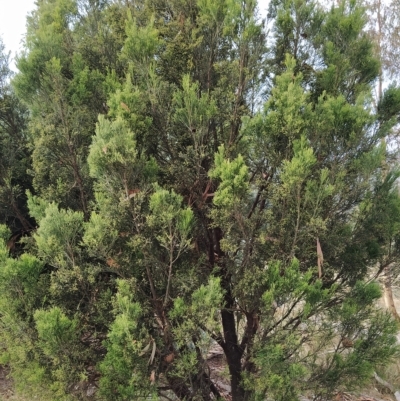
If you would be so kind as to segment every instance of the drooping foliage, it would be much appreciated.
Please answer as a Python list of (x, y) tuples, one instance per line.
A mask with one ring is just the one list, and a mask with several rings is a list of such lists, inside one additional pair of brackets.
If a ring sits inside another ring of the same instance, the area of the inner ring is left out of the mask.
[[(20, 56), (14, 86), (30, 113), (27, 138), (31, 151), (33, 185), (26, 198), (30, 217), (38, 227), (25, 242), (23, 255), (12, 259), (3, 245), (0, 280), (3, 297), (0, 305), (2, 361), (9, 364), (13, 377), (33, 393), (43, 386), (49, 399), (141, 399), (210, 400), (230, 396), (233, 401), (262, 400), (296, 400), (305, 392), (321, 398), (366, 382), (377, 367), (395, 354), (395, 325), (389, 316), (376, 308), (380, 287), (370, 279), (399, 258), (400, 201), (396, 189), (397, 170), (388, 173), (387, 155), (381, 143), (396, 122), (397, 101), (383, 100), (376, 113), (370, 93), (380, 68), (364, 30), (365, 14), (355, 1), (343, 1), (327, 10), (314, 1), (271, 1), (269, 15), (273, 20), (269, 34), (253, 0), (160, 0), (142, 1), (40, 0), (29, 20), (25, 52)], [(224, 375), (209, 359), (210, 348), (224, 353)]]

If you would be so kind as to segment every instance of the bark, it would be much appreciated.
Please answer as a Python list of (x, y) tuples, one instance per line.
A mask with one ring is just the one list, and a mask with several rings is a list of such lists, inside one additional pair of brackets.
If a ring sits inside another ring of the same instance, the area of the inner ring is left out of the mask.
[(15, 196), (12, 196), (11, 205), (14, 212), (16, 216), (19, 220), (25, 231), (30, 231), (33, 227), (29, 222), (24, 216), (22, 212), (20, 210), (14, 197)]
[(236, 328), (235, 314), (231, 311), (226, 309), (221, 311), (222, 319), (222, 323), (224, 331), (225, 344), (224, 351), (227, 359), (231, 380), (231, 391), (232, 401), (245, 401), (251, 398), (252, 392), (245, 391), (245, 390), (242, 384), (242, 374), (245, 370), (249, 372), (253, 371), (254, 366), (250, 361), (248, 357), (246, 361), (242, 361), (245, 348), (251, 349), (255, 334), (258, 327), (258, 316), (248, 314), (246, 315), (247, 323), (244, 336), (240, 345), (239, 343)]
[[(400, 321), (400, 317), (396, 309), (393, 297), (392, 284), (392, 277), (391, 273), (390, 264), (384, 268), (384, 296), (386, 305), (388, 309), (394, 318), (398, 321)], [(379, 0), (377, 3), (377, 29), (378, 27), (377, 38), (378, 52), (381, 63), (379, 71), (378, 90), (378, 102), (382, 99), (383, 95), (383, 80), (382, 57), (382, 20), (381, 1)], [(387, 169), (386, 162), (383, 165), (383, 174), (386, 175)], [(381, 143), (386, 148), (386, 142), (384, 138), (382, 138)]]
[(236, 324), (233, 312), (226, 309), (221, 311), (221, 313), (225, 344), (225, 352), (231, 378), (232, 401), (245, 401), (245, 392), (241, 384), (241, 378), (242, 368), (241, 359), (243, 354), (238, 344), (238, 340), (236, 330)]
[(396, 309), (393, 297), (392, 286), (392, 277), (390, 265), (389, 265), (384, 268), (384, 290), (385, 302), (387, 307), (392, 315), (396, 320), (400, 322), (400, 317)]
[[(238, 341), (236, 319), (233, 311), (235, 304), (234, 298), (231, 293), (230, 285), (231, 277), (225, 266), (222, 266), (222, 283), (221, 281), (222, 286), (225, 291), (225, 308), (221, 310), (221, 314), (223, 331), (224, 342), (223, 349), (225, 353), (231, 379), (231, 391), (232, 401), (245, 401), (245, 391), (241, 385), (242, 363), (241, 361), (243, 353)], [(220, 248), (220, 242), (222, 238), (222, 231), (217, 227), (214, 232), (215, 233), (216, 247), (216, 252), (219, 260), (223, 259), (224, 253)]]
[(377, 25), (378, 29), (377, 36), (377, 41), (378, 51), (380, 62), (379, 72), (378, 83), (378, 96), (379, 102), (382, 98), (383, 92), (383, 79), (382, 58), (382, 18), (381, 5), (381, 1), (379, 0), (377, 4)]

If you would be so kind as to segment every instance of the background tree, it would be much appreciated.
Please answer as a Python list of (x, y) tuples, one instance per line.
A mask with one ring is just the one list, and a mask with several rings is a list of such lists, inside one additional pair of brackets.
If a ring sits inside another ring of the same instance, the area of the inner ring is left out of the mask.
[(380, 99), (383, 95), (383, 85), (385, 80), (396, 80), (398, 77), (398, 70), (400, 37), (400, 22), (398, 18), (400, 5), (397, 1), (383, 2), (379, 0), (367, 1), (366, 5), (368, 17), (368, 31), (371, 37), (374, 42), (376, 54), (381, 63), (381, 68), (378, 83), (378, 98)]
[[(377, 86), (375, 103), (380, 112), (386, 113), (385, 109), (394, 111), (400, 98), (398, 89), (395, 84), (396, 80), (399, 76), (397, 67), (399, 59), (399, 32), (400, 26), (398, 17), (399, 3), (395, 1), (387, 2), (378, 1), (366, 1), (366, 6), (368, 18), (367, 30), (374, 43), (375, 56), (380, 60), (380, 67)], [(384, 278), (385, 300), (388, 307), (394, 317), (398, 320), (400, 319), (396, 309), (393, 297), (392, 284), (393, 280), (397, 274), (396, 263), (388, 263), (384, 269)], [(396, 152), (390, 152), (397, 141), (397, 133), (398, 129), (397, 124), (393, 127), (388, 146), (383, 139), (381, 144), (385, 144), (386, 150), (392, 163), (397, 163), (396, 156)], [(398, 120), (398, 113), (393, 113), (392, 118)], [(384, 86), (390, 87), (384, 91)], [(390, 253), (390, 242), (389, 249), (388, 253)]]
[(12, 74), (9, 68), (9, 55), (6, 55), (4, 45), (0, 39), (0, 219), (2, 223), (6, 223), (11, 229), (14, 232), (20, 229), (28, 231), (32, 228), (32, 221), (28, 216), (26, 205), (25, 189), (26, 190), (31, 188), (31, 181), (26, 172), (30, 165), (30, 157), (27, 145), (28, 144), (27, 133), (27, 111), (15, 94), (10, 85)]
[(32, 156), (32, 172), (35, 191), (50, 202), (55, 200), (65, 206), (82, 211), (87, 218), (89, 214), (89, 201), (92, 196), (91, 182), (86, 162), (87, 152), (98, 113), (106, 113), (107, 76), (118, 63), (116, 52), (118, 48), (107, 32), (104, 15), (107, 2), (89, 1), (76, 2), (71, 0), (58, 1), (50, 0), (38, 1), (38, 7), (28, 19), (25, 53), (18, 58), (17, 64), (19, 71), (13, 82), (19, 96), (29, 108), (31, 115), (29, 132), (33, 149)]

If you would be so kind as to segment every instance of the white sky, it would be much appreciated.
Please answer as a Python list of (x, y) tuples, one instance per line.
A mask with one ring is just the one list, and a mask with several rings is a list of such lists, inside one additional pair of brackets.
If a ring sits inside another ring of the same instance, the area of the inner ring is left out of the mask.
[[(269, 0), (258, 0), (258, 3), (260, 11), (263, 16), (266, 15), (268, 10), (267, 11)], [(3, 0), (0, 0), (0, 4), (2, 2)]]
[[(20, 49), (20, 45), (25, 33), (25, 23), (27, 14), (35, 8), (35, 0), (0, 0), (0, 34), (6, 47), (6, 51), (11, 51), (13, 58)], [(14, 64), (10, 65), (14, 70)]]
[[(21, 49), (21, 42), (25, 33), (25, 23), (27, 14), (35, 8), (35, 0), (0, 0), (0, 34), (6, 47), (6, 52), (11, 51), (12, 58), (14, 58), (16, 53)], [(261, 13), (265, 16), (268, 0), (259, 0), (259, 5)], [(14, 63), (12, 61), (10, 68), (15, 69)]]

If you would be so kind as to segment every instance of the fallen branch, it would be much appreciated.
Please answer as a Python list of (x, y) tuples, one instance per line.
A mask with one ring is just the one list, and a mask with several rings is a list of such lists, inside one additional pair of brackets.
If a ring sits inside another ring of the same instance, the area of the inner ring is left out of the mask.
[(396, 391), (392, 384), (389, 383), (383, 379), (375, 372), (374, 373), (374, 377), (377, 382), (381, 385), (387, 389), (393, 394), (396, 399), (396, 401), (400, 401), (400, 391)]

